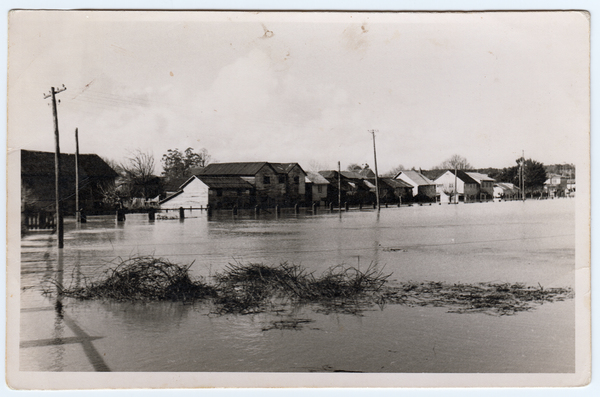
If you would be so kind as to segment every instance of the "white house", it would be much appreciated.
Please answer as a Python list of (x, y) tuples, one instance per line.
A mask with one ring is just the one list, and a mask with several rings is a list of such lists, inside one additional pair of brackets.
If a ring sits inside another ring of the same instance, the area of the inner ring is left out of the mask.
[(494, 184), (494, 198), (511, 199), (517, 198), (519, 193), (520, 189), (511, 183), (500, 182)]
[(401, 171), (396, 175), (394, 179), (398, 179), (413, 186), (413, 196), (417, 196), (421, 198), (426, 198), (430, 200), (435, 200), (436, 194), (436, 187), (435, 183), (419, 172), (414, 170), (407, 170), (405, 171)]
[(207, 208), (209, 201), (209, 186), (207, 185), (196, 176), (192, 176), (180, 187), (178, 192), (160, 201), (159, 205), (161, 209), (177, 209), (181, 207), (186, 208)]
[(454, 174), (455, 170), (448, 170), (435, 179), (436, 189), (442, 203), (443, 202), (455, 201), (455, 193), (459, 201), (467, 202), (476, 200), (479, 190), (479, 186), (478, 182), (469, 176), (466, 172), (459, 170)]
[(160, 202), (160, 209), (197, 208), (207, 208), (210, 204), (210, 207), (215, 209), (226, 208), (248, 208), (256, 204), (255, 189), (253, 185), (239, 177), (223, 177), (205, 176), (200, 174), (190, 177), (180, 188), (178, 192), (165, 199)]

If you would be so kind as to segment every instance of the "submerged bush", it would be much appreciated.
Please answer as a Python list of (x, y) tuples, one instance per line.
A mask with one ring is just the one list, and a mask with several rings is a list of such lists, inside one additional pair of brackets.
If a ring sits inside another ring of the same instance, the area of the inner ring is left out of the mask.
[(375, 305), (396, 304), (444, 307), (453, 313), (482, 313), (496, 315), (511, 315), (532, 309), (535, 305), (573, 298), (573, 291), (569, 288), (556, 288), (530, 287), (517, 283), (448, 284), (440, 282), (407, 282), (388, 285), (389, 274), (385, 274), (373, 264), (363, 271), (352, 267), (335, 266), (317, 276), (298, 265), (285, 263), (270, 266), (258, 263), (242, 264), (231, 264), (213, 277), (214, 283), (209, 285), (202, 280), (193, 280), (189, 275), (190, 266), (181, 266), (160, 258), (141, 256), (124, 260), (95, 280), (84, 279), (84, 286), (65, 288), (59, 287), (59, 294), (80, 299), (108, 299), (122, 301), (206, 301), (213, 304), (216, 314), (246, 314), (270, 311), (280, 311), (299, 305), (313, 305), (318, 312), (359, 314), (365, 309)]
[(168, 300), (181, 301), (205, 298), (214, 295), (214, 288), (200, 281), (193, 281), (190, 277), (188, 272), (191, 265), (184, 267), (160, 258), (156, 258), (149, 256), (141, 256), (124, 260), (114, 268), (110, 268), (97, 280), (90, 280), (86, 279), (83, 287), (64, 288), (60, 291), (63, 295), (83, 299), (110, 299), (122, 301), (133, 301), (146, 300), (155, 301)]

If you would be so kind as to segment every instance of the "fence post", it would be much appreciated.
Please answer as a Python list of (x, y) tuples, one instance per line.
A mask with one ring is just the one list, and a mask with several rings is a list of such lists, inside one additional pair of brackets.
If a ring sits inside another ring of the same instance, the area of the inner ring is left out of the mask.
[(185, 208), (181, 207), (179, 209), (179, 213), (180, 219), (184, 219), (185, 218), (184, 209)]

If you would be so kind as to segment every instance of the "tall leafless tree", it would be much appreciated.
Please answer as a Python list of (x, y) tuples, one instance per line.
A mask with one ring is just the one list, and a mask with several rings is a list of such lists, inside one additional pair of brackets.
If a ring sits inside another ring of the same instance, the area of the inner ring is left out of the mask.
[(441, 163), (437, 166), (433, 167), (433, 169), (449, 169), (468, 170), (472, 169), (472, 167), (467, 160), (467, 159), (457, 154), (456, 154)]
[(155, 166), (155, 161), (153, 155), (147, 152), (143, 152), (138, 149), (130, 153), (130, 154), (126, 161), (120, 164), (121, 171), (123, 179), (123, 183), (129, 191), (130, 197), (139, 197), (148, 198), (150, 191), (150, 186), (156, 178), (154, 174)]

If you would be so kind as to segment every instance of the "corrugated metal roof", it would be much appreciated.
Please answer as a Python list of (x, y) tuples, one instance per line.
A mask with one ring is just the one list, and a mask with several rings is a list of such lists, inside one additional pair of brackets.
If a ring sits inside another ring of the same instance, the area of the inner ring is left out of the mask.
[(252, 189), (253, 185), (239, 177), (219, 177), (200, 175), (195, 176), (204, 183), (210, 188), (243, 189)]
[(341, 174), (347, 178), (352, 179), (366, 179), (367, 177), (357, 172), (349, 171), (341, 171)]
[(298, 165), (298, 163), (269, 163), (277, 173), (287, 174), (291, 171), (294, 166)]
[(426, 177), (417, 171), (411, 170), (405, 170), (407, 171), (402, 171), (401, 173), (406, 175), (410, 180), (417, 184), (417, 186), (426, 185), (434, 185), (435, 183), (430, 180)]
[(467, 176), (468, 175), (476, 181), (477, 183), (481, 183), (481, 181), (495, 181), (494, 179), (489, 177), (488, 175), (475, 172), (466, 172)]
[(208, 165), (199, 173), (196, 175), (209, 175), (232, 176), (255, 176), (264, 166), (269, 164), (266, 162), (237, 162), (235, 163), (213, 163)]
[(398, 179), (388, 178), (380, 178), (380, 182), (381, 181), (389, 186), (393, 188), (413, 188), (413, 186), (406, 182)]
[(432, 181), (434, 181), (437, 179), (449, 170), (447, 169), (441, 169), (437, 170), (424, 170), (420, 172), (426, 177)]
[[(21, 176), (45, 176), (54, 178), (55, 174), (54, 156), (54, 152), (48, 152), (21, 150)], [(115, 178), (119, 175), (109, 165), (96, 154), (80, 154), (78, 160), (78, 170), (81, 179), (88, 177)], [(68, 175), (74, 176), (75, 172), (75, 154), (61, 153), (61, 173), (64, 177)]]
[[(457, 170), (457, 177), (465, 183), (472, 184), (476, 184), (478, 183), (477, 180), (473, 179), (467, 172), (461, 170)], [(454, 176), (454, 170), (449, 170), (450, 171)]]
[(319, 174), (318, 173), (308, 172), (306, 177), (310, 183), (319, 184), (329, 184), (329, 181)]
[(326, 179), (334, 178), (338, 179), (338, 175), (337, 171), (333, 170), (325, 170), (317, 172)]

